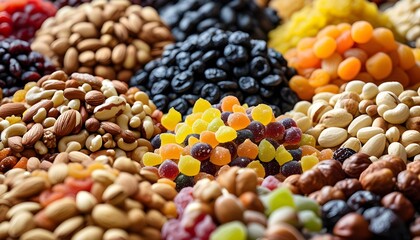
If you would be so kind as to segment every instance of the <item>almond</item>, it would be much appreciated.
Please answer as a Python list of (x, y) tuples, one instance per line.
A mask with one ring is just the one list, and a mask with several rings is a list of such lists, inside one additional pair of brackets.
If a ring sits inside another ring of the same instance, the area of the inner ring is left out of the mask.
[(26, 179), (25, 179), (18, 183), (18, 185), (11, 190), (8, 195), (13, 198), (23, 198), (21, 199), (27, 198), (40, 193), (41, 191), (45, 189), (47, 185), (46, 184), (45, 179), (41, 177), (30, 177)]
[(77, 49), (81, 52), (87, 51), (88, 50), (95, 51), (102, 47), (103, 45), (99, 39), (86, 39), (84, 40), (83, 40), (77, 44)]
[(5, 118), (9, 116), (16, 115), (21, 115), (26, 109), (26, 108), (23, 103), (7, 103), (5, 104), (0, 106), (0, 116), (1, 118)]
[(34, 222), (32, 213), (24, 211), (20, 212), (13, 216), (10, 222), (9, 235), (14, 238), (20, 237), (21, 235), (30, 230), (34, 228), (35, 228), (35, 222)]
[(28, 123), (32, 121), (33, 121), (33, 116), (37, 113), (39, 109), (44, 108), (47, 112), (52, 108), (54, 104), (53, 101), (49, 100), (41, 100), (41, 101), (32, 106), (23, 114), (22, 119), (23, 122)]
[(126, 54), (126, 45), (121, 43), (114, 47), (113, 51), (112, 52), (112, 62), (115, 64), (120, 64), (124, 61)]
[(92, 106), (97, 106), (105, 102), (105, 97), (103, 93), (99, 91), (95, 90), (93, 90), (86, 93), (85, 98), (86, 103), (87, 103)]
[(63, 64), (63, 68), (67, 73), (76, 72), (79, 66), (78, 58), (78, 54), (79, 54), (76, 48), (69, 48), (64, 57)]
[(112, 80), (112, 83), (118, 94), (125, 94), (128, 90), (128, 85), (126, 83), (116, 80)]
[(48, 90), (52, 90), (50, 89), (57, 90), (64, 90), (65, 88), (65, 82), (58, 80), (47, 80), (43, 82), (41, 86), (42, 86), (43, 89)]
[(29, 131), (24, 134), (22, 140), (22, 144), (25, 146), (31, 146), (35, 144), (38, 140), (40, 140), (43, 135), (44, 131), (42, 124), (38, 123), (36, 123), (31, 127)]
[(92, 212), (92, 217), (95, 223), (101, 227), (108, 229), (111, 228), (120, 228), (124, 229), (128, 228), (130, 224), (127, 220), (128, 218), (127, 214), (123, 211), (109, 204), (99, 204), (94, 207), (94, 208)]
[(64, 97), (70, 100), (75, 99), (84, 100), (85, 98), (85, 92), (77, 88), (66, 88), (64, 91)]
[(44, 239), (42, 240), (55, 240), (57, 239), (52, 232), (49, 231), (41, 228), (35, 228), (23, 234), (20, 239), (23, 240)]
[(48, 205), (45, 209), (45, 215), (50, 219), (55, 222), (61, 222), (74, 216), (78, 214), (78, 209), (77, 209), (75, 200), (70, 198), (64, 198), (57, 200)]
[(98, 32), (94, 24), (89, 22), (81, 22), (77, 23), (71, 28), (72, 32), (77, 33), (78, 33), (84, 38), (96, 38), (98, 34)]
[(66, 111), (60, 115), (54, 125), (54, 133), (58, 136), (60, 137), (65, 136), (71, 133), (75, 127), (76, 126), (77, 116), (76, 110), (71, 109), (67, 111)]
[(110, 122), (102, 122), (101, 125), (101, 129), (102, 127), (105, 131), (106, 132), (111, 134), (112, 135), (116, 135), (121, 133), (122, 131), (121, 127), (114, 123)]
[(69, 42), (67, 38), (58, 38), (58, 39), (51, 43), (51, 48), (56, 54), (60, 55), (64, 55), (69, 48), (70, 46)]
[(103, 48), (98, 49), (95, 54), (95, 58), (97, 62), (101, 64), (108, 65), (111, 63), (111, 54), (112, 54), (111, 50), (107, 47), (103, 47)]
[(24, 148), (22, 144), (22, 137), (18, 136), (12, 136), (7, 139), (8, 146), (15, 152), (21, 152), (25, 149)]

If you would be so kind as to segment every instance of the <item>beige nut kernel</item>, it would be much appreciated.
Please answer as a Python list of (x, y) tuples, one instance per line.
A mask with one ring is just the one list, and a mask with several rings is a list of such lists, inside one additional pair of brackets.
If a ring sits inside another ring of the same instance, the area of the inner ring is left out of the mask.
[(364, 114), (357, 117), (351, 122), (347, 129), (348, 133), (352, 136), (356, 136), (358, 131), (362, 128), (366, 127), (371, 126), (372, 122), (372, 118), (369, 116)]
[(332, 110), (332, 108), (328, 103), (322, 102), (317, 102), (313, 104), (309, 107), (308, 111), (308, 115), (312, 121), (314, 123), (318, 123), (322, 116), (322, 115), (331, 110)]
[(404, 132), (403, 132), (401, 136), (401, 140), (400, 142), (405, 146), (406, 146), (412, 143), (420, 143), (420, 132), (419, 132), (415, 130), (408, 130)]
[(391, 155), (396, 156), (400, 158), (405, 162), (407, 162), (407, 153), (404, 146), (400, 143), (396, 142), (392, 142), (388, 147), (388, 154)]
[(339, 147), (345, 148), (349, 148), (357, 152), (359, 152), (362, 146), (360, 140), (354, 137), (351, 137), (348, 139)]
[(81, 216), (77, 216), (66, 220), (59, 225), (54, 231), (54, 235), (58, 237), (56, 238), (63, 239), (69, 239), (69, 237), (73, 235), (76, 231), (82, 227), (84, 223), (84, 218)]
[(318, 140), (319, 144), (323, 147), (334, 147), (339, 145), (343, 143), (347, 138), (347, 131), (344, 129), (336, 127), (332, 127), (324, 130), (323, 130), (319, 136)]
[(115, 228), (119, 228), (124, 229), (128, 228), (130, 223), (127, 221), (128, 217), (126, 213), (123, 211), (109, 204), (99, 204), (94, 207), (94, 208), (92, 212), (92, 217), (94, 222), (100, 226), (106, 229)]
[(75, 200), (74, 200), (70, 198), (64, 198), (57, 200), (52, 203), (45, 208), (45, 215), (50, 219), (55, 222), (61, 222), (72, 217), (77, 215), (78, 213), (78, 209), (77, 209)]
[(379, 92), (377, 85), (376, 85), (372, 83), (366, 83), (363, 87), (362, 89), (361, 98), (365, 100), (370, 100), (374, 99)]
[(405, 122), (409, 117), (410, 115), (410, 111), (407, 105), (400, 103), (395, 108), (387, 110), (383, 113), (383, 118), (388, 122), (394, 124), (401, 124)]
[(387, 82), (383, 83), (378, 86), (378, 90), (381, 92), (383, 92), (387, 91), (391, 92), (397, 96), (399, 96), (404, 90), (404, 88), (400, 82), (392, 81), (394, 82)]
[(72, 240), (76, 240), (93, 239), (102, 239), (104, 232), (105, 231), (101, 228), (96, 226), (87, 226), (76, 233), (71, 239)]
[(411, 158), (419, 154), (420, 154), (420, 145), (416, 143), (412, 143), (408, 145), (405, 148), (405, 149), (407, 153), (407, 157), (410, 158)]
[(23, 234), (20, 238), (22, 240), (32, 240), (36, 239), (51, 240), (57, 240), (57, 239), (52, 232), (49, 231), (41, 228), (35, 228)]
[(35, 228), (35, 224), (32, 213), (25, 211), (21, 211), (13, 216), (10, 221), (10, 227), (8, 232), (10, 237), (17, 238), (24, 234), (26, 232), (34, 228)]
[(373, 156), (379, 157), (382, 156), (385, 149), (386, 143), (386, 138), (385, 134), (381, 133), (378, 134), (371, 138), (365, 143), (360, 152)]
[(356, 135), (359, 140), (364, 144), (365, 143), (371, 138), (376, 135), (382, 133), (383, 135), (384, 131), (384, 130), (380, 128), (376, 127), (365, 127), (358, 130), (357, 135)]
[(366, 83), (362, 81), (358, 80), (356, 80), (348, 83), (345, 88), (345, 92), (353, 92), (359, 94), (361, 94), (363, 90), (363, 88)]
[(400, 132), (398, 128), (394, 126), (390, 128), (386, 131), (386, 133), (385, 134), (387, 139), (390, 143), (397, 142), (399, 141), (400, 137)]
[(97, 203), (97, 199), (89, 192), (85, 191), (81, 191), (77, 193), (76, 198), (76, 206), (79, 211), (83, 213), (89, 213)]

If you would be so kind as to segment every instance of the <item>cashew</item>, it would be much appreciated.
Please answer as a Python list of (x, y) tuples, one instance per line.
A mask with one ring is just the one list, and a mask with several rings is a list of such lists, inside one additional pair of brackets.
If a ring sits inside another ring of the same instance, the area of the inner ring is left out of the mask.
[(144, 130), (146, 134), (146, 136), (142, 136), (148, 139), (150, 139), (153, 135), (154, 131), (154, 127), (152, 119), (148, 116), (147, 115), (142, 124)]
[(47, 112), (45, 108), (42, 108), (38, 109), (37, 113), (34, 115), (32, 119), (34, 120), (34, 122), (38, 123), (42, 123), (47, 116)]
[(82, 145), (78, 142), (74, 141), (72, 141), (68, 143), (67, 146), (67, 147), (65, 151), (66, 152), (68, 153), (74, 151), (78, 151), (82, 149)]
[(37, 141), (34, 146), (35, 151), (40, 155), (44, 155), (48, 153), (48, 149), (42, 141)]
[(332, 96), (329, 101), (328, 103), (332, 106), (335, 106), (341, 95), (339, 94), (335, 94), (337, 95)]
[(119, 116), (118, 115), (116, 123), (120, 126), (122, 130), (127, 130), (130, 128), (128, 127), (129, 117), (126, 115), (123, 114)]
[(151, 106), (145, 105), (143, 107), (145, 113), (150, 116), (151, 114), (152, 116), (152, 112), (153, 112), (151, 108), (149, 107)]
[(103, 144), (104, 147), (109, 149), (110, 148), (114, 148), (116, 145), (115, 141), (113, 140), (113, 136), (111, 134), (107, 133), (102, 136)]
[(370, 139), (378, 134), (383, 134), (384, 132), (385, 131), (381, 128), (375, 127), (366, 127), (359, 129), (359, 131), (357, 133), (357, 137), (363, 144), (367, 142)]
[(372, 122), (372, 118), (369, 116), (364, 114), (357, 117), (352, 121), (348, 127), (348, 133), (352, 136), (356, 136), (356, 135), (359, 130), (360, 129), (366, 127), (371, 126)]
[(371, 83), (366, 83), (363, 87), (362, 89), (361, 98), (365, 100), (370, 100), (376, 97), (376, 96), (379, 92), (378, 88), (375, 84)]
[(354, 92), (358, 94), (361, 94), (364, 86), (365, 84), (365, 82), (359, 80), (355, 80), (355, 81), (348, 82), (345, 88), (345, 91), (348, 92)]
[(390, 105), (383, 104), (382, 105), (378, 105), (377, 110), (377, 114), (378, 112), (379, 116), (383, 117), (384, 113), (389, 110), (393, 109), (395, 107), (388, 106)]
[(115, 88), (110, 80), (105, 79), (105, 80), (102, 81), (102, 85), (101, 90), (103, 92), (104, 96), (108, 98), (112, 96), (118, 96), (118, 94)]
[(89, 134), (86, 130), (82, 130), (81, 132), (75, 135), (68, 136), (64, 137), (60, 140), (58, 144), (58, 148), (59, 152), (64, 152), (69, 147), (67, 146), (69, 142), (74, 141), (78, 142), (81, 145), (83, 145), (89, 135)]
[(80, 106), (81, 104), (79, 99), (73, 99), (66, 105), (72, 109), (77, 110), (77, 112), (80, 108)]
[(69, 108), (67, 105), (63, 105), (58, 108), (58, 109), (61, 114), (62, 114), (66, 111), (70, 110), (70, 106)]
[(85, 145), (91, 152), (95, 152), (99, 150), (102, 146), (102, 136), (97, 134), (91, 134), (87, 139)]
[(55, 124), (56, 120), (56, 119), (52, 117), (49, 117), (45, 119), (44, 120), (42, 124), (44, 128), (48, 128), (53, 126)]
[(404, 99), (406, 97), (411, 97), (409, 98), (416, 96), (418, 96), (417, 92), (413, 90), (406, 90), (402, 92), (398, 97), (398, 98), (401, 102), (403, 98)]
[(146, 113), (143, 111), (135, 116), (139, 117), (142, 121), (146, 116)]
[(404, 104), (400, 103), (394, 108), (390, 110), (385, 111), (383, 115), (383, 118), (388, 122), (394, 124), (401, 124), (405, 122), (409, 117), (410, 113), (408, 106)]
[(393, 93), (397, 96), (401, 94), (404, 90), (404, 88), (401, 83), (393, 81), (394, 82), (386, 82), (379, 85), (378, 88), (380, 92), (388, 91)]
[(118, 147), (123, 150), (126, 151), (133, 151), (136, 147), (137, 149), (138, 144), (137, 141), (135, 141), (132, 143), (128, 143), (124, 142), (123, 138), (119, 138), (117, 142)]
[(130, 127), (135, 128), (136, 128), (140, 127), (141, 123), (141, 121), (139, 117), (135, 116), (131, 118), (129, 123)]
[(3, 121), (0, 121), (0, 131), (2, 131), (10, 126), (10, 125), (9, 121), (5, 120), (1, 120)]
[(28, 104), (33, 105), (43, 99), (49, 99), (53, 96), (56, 91), (57, 90), (44, 90), (36, 86), (35, 86), (28, 90), (28, 91), (26, 95), (25, 94), (25, 99)]
[(1, 141), (5, 146), (7, 142), (7, 140), (8, 138), (14, 136), (22, 136), (27, 132), (27, 128), (25, 125), (21, 124), (13, 124), (1, 132), (0, 139), (1, 137)]
[(53, 101), (54, 105), (54, 107), (57, 107), (64, 103), (65, 100), (64, 93), (62, 90), (59, 90), (55, 92), (51, 100)]
[(119, 149), (115, 149), (116, 154), (115, 155), (114, 159), (116, 159), (120, 157), (127, 157), (126, 152), (123, 150)]
[(420, 116), (420, 106), (414, 106), (410, 108), (410, 118), (415, 117), (416, 117)]

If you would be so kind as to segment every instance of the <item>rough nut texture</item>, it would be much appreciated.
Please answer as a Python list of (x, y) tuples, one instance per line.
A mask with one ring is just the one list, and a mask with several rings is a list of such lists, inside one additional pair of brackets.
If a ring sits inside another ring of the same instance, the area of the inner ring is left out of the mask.
[(366, 240), (370, 239), (371, 235), (372, 235), (370, 231), (369, 230), (369, 223), (364, 219), (362, 215), (355, 213), (349, 213), (340, 219), (335, 226), (333, 231), (335, 235), (347, 239), (355, 239)]
[(350, 177), (355, 178), (359, 178), (360, 175), (372, 162), (367, 154), (361, 153), (357, 153), (348, 158), (343, 162), (343, 166), (342, 166), (345, 173)]
[(249, 34), (242, 32), (230, 32), (212, 28), (198, 35), (191, 36), (186, 40), (166, 48), (161, 59), (155, 60), (149, 63), (130, 80), (130, 86), (137, 86), (148, 93), (158, 108), (165, 112), (173, 107), (182, 114), (186, 114), (192, 107), (196, 100), (200, 97), (205, 99), (214, 104), (218, 103), (222, 98), (228, 95), (234, 95), (242, 102), (252, 106), (262, 103), (270, 104), (277, 115), (292, 109), (297, 100), (295, 93), (288, 88), (288, 81), (295, 71), (287, 67), (287, 63), (281, 54), (267, 47), (266, 41), (251, 39)]
[(113, 1), (101, 1), (95, 0), (77, 7), (61, 8), (55, 16), (43, 24), (32, 44), (32, 48), (53, 59), (55, 64), (69, 74), (76, 71), (93, 74), (108, 79), (116, 79), (124, 81), (128, 81), (134, 72), (143, 66), (149, 61), (161, 55), (164, 46), (174, 41), (170, 31), (161, 21), (157, 12), (153, 8), (136, 5), (127, 0)]

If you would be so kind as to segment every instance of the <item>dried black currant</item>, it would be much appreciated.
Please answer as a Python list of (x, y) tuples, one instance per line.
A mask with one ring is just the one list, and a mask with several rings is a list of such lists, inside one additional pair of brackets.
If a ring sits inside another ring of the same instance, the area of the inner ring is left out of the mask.
[(349, 206), (348, 206), (346, 202), (342, 200), (331, 200), (323, 205), (322, 208), (322, 218), (324, 226), (331, 232), (338, 220), (348, 213), (353, 211), (352, 210)]
[(380, 204), (381, 197), (369, 191), (366, 191), (363, 190), (355, 192), (347, 201), (347, 204), (355, 211), (362, 213), (367, 209), (375, 206), (379, 206)]
[(348, 158), (357, 152), (352, 149), (348, 148), (339, 148), (334, 152), (333, 156), (333, 160), (334, 159), (341, 162), (342, 163)]
[(373, 207), (368, 209), (363, 213), (363, 217), (370, 222), (369, 229), (375, 236), (374, 240), (375, 239), (390, 240), (399, 239), (403, 240), (407, 240), (411, 239), (409, 229), (405, 224), (392, 210), (382, 207)]

